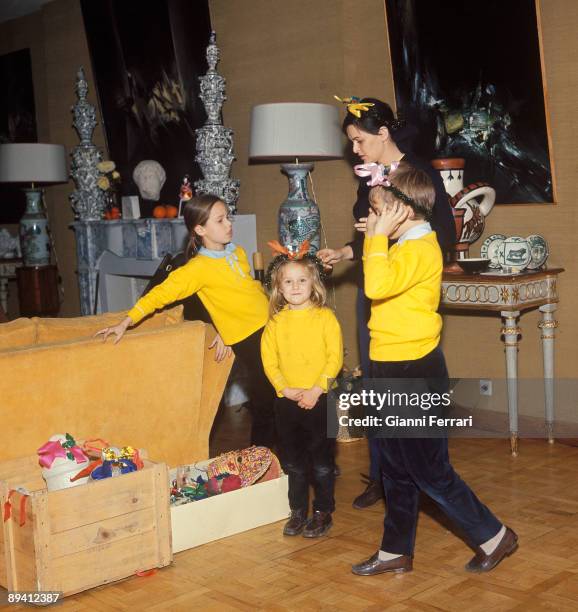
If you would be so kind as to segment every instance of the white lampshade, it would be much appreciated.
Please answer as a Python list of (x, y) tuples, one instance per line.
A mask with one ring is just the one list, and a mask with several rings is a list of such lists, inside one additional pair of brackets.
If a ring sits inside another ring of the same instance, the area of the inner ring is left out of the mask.
[(250, 159), (279, 161), (300, 159), (300, 161), (330, 159), (337, 159), (343, 156), (342, 134), (338, 110), (334, 105), (312, 103), (275, 103), (256, 106), (252, 108), (249, 155)]
[(0, 182), (33, 183), (58, 183), (67, 182), (68, 178), (64, 145), (33, 143), (0, 144)]

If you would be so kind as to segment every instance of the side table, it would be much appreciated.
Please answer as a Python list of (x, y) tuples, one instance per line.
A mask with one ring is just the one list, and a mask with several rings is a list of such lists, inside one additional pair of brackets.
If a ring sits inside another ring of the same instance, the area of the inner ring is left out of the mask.
[(16, 279), (16, 269), (22, 265), (22, 258), (0, 258), (0, 306), (6, 314), (8, 310), (8, 298), (9, 294), (8, 290), (9, 280)]
[(17, 269), (17, 276), (20, 307), (21, 316), (57, 316), (60, 306), (58, 288), (58, 272), (55, 265), (29, 267), (23, 266)]
[(564, 271), (561, 267), (533, 272), (524, 272), (517, 274), (466, 274), (444, 273), (442, 281), (441, 311), (463, 310), (499, 312), (505, 322), (500, 331), (505, 345), (509, 424), (511, 454), (516, 456), (518, 452), (518, 408), (517, 361), (518, 341), (521, 330), (518, 326), (518, 319), (523, 311), (538, 307), (543, 316), (538, 326), (541, 331), (543, 354), (543, 369), (545, 400), (545, 426), (549, 443), (554, 442), (554, 345), (555, 329), (558, 325), (554, 317), (558, 302), (557, 283), (558, 275)]

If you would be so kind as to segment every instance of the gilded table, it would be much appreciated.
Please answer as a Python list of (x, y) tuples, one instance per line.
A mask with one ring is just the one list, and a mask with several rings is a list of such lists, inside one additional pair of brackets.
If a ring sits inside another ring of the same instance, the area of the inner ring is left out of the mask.
[(512, 455), (516, 456), (518, 451), (518, 410), (517, 361), (518, 341), (521, 331), (518, 325), (518, 319), (523, 311), (538, 308), (542, 314), (541, 320), (538, 324), (541, 334), (543, 353), (543, 368), (545, 399), (545, 426), (549, 442), (553, 444), (554, 438), (553, 426), (554, 420), (554, 345), (555, 329), (558, 325), (554, 317), (558, 302), (557, 281), (558, 275), (564, 271), (561, 267), (531, 272), (524, 272), (517, 274), (486, 274), (444, 273), (442, 281), (441, 311), (450, 311), (454, 310), (478, 312), (488, 311), (499, 312), (503, 320), (500, 333), (505, 345), (510, 441)]

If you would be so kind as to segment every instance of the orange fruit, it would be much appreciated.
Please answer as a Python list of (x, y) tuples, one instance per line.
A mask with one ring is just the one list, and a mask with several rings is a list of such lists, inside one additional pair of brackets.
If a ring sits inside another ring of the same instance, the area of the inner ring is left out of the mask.
[(178, 214), (178, 208), (175, 206), (171, 205), (167, 205), (165, 206), (166, 210), (166, 217), (169, 218), (176, 218)]
[(120, 219), (121, 217), (121, 212), (119, 208), (117, 207), (112, 207), (110, 213), (110, 218), (113, 219)]
[(164, 205), (157, 205), (153, 210), (153, 217), (156, 218), (165, 218), (167, 215), (167, 211)]

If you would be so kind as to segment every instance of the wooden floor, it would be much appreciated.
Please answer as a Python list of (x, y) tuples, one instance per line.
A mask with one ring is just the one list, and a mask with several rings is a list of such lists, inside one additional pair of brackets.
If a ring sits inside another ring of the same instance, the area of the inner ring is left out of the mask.
[[(520, 550), (488, 575), (470, 575), (462, 569), (473, 553), (450, 529), (437, 509), (425, 500), (420, 514), (413, 573), (359, 578), (351, 574), (350, 565), (371, 555), (379, 546), (384, 508), (382, 503), (362, 511), (352, 509), (351, 500), (362, 489), (358, 473), (367, 470), (366, 441), (339, 445), (338, 461), (343, 474), (337, 479), (335, 524), (327, 537), (316, 540), (282, 537), (280, 522), (174, 555), (174, 564), (147, 578), (136, 577), (65, 599), (59, 609), (86, 611), (123, 610), (443, 610), (463, 612), (497, 610), (578, 610), (578, 448), (560, 444), (551, 446), (542, 440), (522, 440), (518, 458), (509, 457), (507, 440), (452, 440), (451, 449), (454, 466), (499, 518), (519, 533)], [(217, 451), (239, 440), (242, 447), (247, 432), (244, 412), (232, 413), (219, 421), (211, 447)]]

